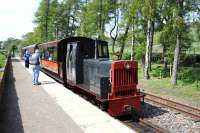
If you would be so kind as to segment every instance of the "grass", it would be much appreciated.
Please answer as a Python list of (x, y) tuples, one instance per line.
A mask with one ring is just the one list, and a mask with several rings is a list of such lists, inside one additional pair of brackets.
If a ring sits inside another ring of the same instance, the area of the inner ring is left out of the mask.
[[(6, 56), (4, 54), (0, 53), (0, 68), (3, 68), (5, 66)], [(0, 79), (3, 75), (3, 72), (0, 71)]]
[(0, 68), (4, 67), (5, 63), (6, 57), (4, 54), (0, 53)]
[[(187, 76), (183, 79), (184, 78), (179, 78), (178, 83), (179, 84), (175, 86), (171, 85), (171, 79), (170, 77), (162, 78), (159, 76), (153, 76), (153, 71), (158, 68), (159, 64), (154, 64), (152, 68), (152, 72), (150, 72), (151, 78), (150, 80), (144, 80), (143, 77), (143, 71), (140, 67), (139, 72), (139, 85), (144, 91), (155, 94), (163, 96), (169, 98), (173, 99), (180, 102), (180, 101), (185, 103), (200, 107), (200, 81), (198, 80), (200, 77), (200, 75), (196, 72), (199, 72), (200, 70), (199, 68), (194, 69), (192, 68), (183, 68), (186, 70), (183, 70), (179, 73), (187, 73)], [(187, 82), (186, 83), (184, 79), (186, 79), (189, 81)], [(189, 72), (189, 73), (186, 72), (190, 71)]]

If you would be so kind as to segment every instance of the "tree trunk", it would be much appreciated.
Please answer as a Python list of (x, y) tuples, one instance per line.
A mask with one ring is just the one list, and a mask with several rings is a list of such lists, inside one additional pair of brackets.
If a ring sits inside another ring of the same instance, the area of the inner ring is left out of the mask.
[(167, 68), (167, 61), (166, 57), (164, 57), (164, 61), (163, 66), (165, 71)]
[(174, 56), (173, 67), (171, 81), (172, 79), (172, 85), (176, 85), (177, 83), (177, 78), (178, 64), (180, 49), (181, 38), (180, 34), (181, 33), (177, 34), (176, 47), (175, 46)]
[(165, 57), (166, 53), (165, 55), (166, 51), (166, 46), (164, 44), (163, 46), (162, 59), (161, 59), (163, 63), (164, 70), (168, 69), (167, 68), (167, 58)]
[(134, 27), (134, 23), (132, 26), (132, 30), (133, 36), (132, 34), (132, 39), (131, 52), (131, 60), (135, 59), (134, 58), (133, 55), (134, 57), (134, 48), (135, 38)]
[(149, 70), (152, 71), (151, 62), (152, 64), (152, 53), (153, 45), (154, 31), (154, 23), (155, 22), (151, 21), (150, 35), (150, 40), (149, 38), (150, 42), (150, 50), (149, 63)]
[(102, 39), (102, 18), (103, 8), (103, 4), (102, 6), (103, 2), (104, 1), (100, 0), (100, 1), (99, 5), (100, 3), (99, 8), (99, 32), (98, 30), (99, 34), (98, 32), (98, 38), (101, 39)]
[(74, 16), (70, 16), (72, 17), (72, 21), (71, 32), (71, 36), (73, 36), (75, 32), (75, 17)]
[(48, 24), (49, 10), (50, 0), (47, 0), (47, 6), (45, 20), (45, 41), (48, 41)]
[(144, 79), (148, 79), (150, 78), (149, 73), (150, 66), (151, 60), (152, 47), (153, 43), (154, 29), (154, 22), (150, 20), (148, 20), (147, 35), (147, 39), (146, 50), (145, 59), (144, 74)]
[(127, 23), (124, 35), (122, 39), (122, 43), (120, 51), (118, 58), (120, 61), (122, 58), (122, 57), (125, 45), (126, 37), (127, 39), (129, 28), (130, 28), (130, 24), (128, 21), (128, 25)]
[[(114, 25), (110, 32), (110, 36), (112, 40), (112, 53), (115, 54), (115, 46), (118, 35), (118, 26), (119, 16), (119, 12), (117, 8), (114, 14), (115, 16)], [(116, 28), (116, 30), (115, 35), (112, 35), (112, 33), (113, 33)]]

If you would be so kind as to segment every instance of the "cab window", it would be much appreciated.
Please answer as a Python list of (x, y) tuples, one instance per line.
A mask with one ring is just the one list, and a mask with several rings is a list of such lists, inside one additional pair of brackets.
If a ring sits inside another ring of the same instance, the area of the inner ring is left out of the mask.
[(109, 58), (108, 55), (109, 57), (108, 50), (108, 46), (104, 44), (98, 44), (98, 52), (99, 58)]

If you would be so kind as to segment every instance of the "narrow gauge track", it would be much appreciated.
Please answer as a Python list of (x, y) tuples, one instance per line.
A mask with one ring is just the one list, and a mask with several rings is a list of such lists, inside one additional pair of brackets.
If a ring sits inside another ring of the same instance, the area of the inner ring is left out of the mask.
[(144, 98), (145, 101), (149, 101), (153, 102), (157, 104), (160, 104), (162, 106), (168, 107), (172, 109), (177, 110), (177, 111), (185, 114), (193, 118), (197, 121), (200, 121), (200, 109), (196, 108), (186, 105), (179, 103), (166, 99), (162, 98), (158, 96), (153, 95), (148, 93), (144, 93), (145, 97)]
[(168, 131), (156, 125), (155, 125), (148, 121), (143, 119), (140, 119), (139, 122), (134, 122), (131, 120), (123, 121), (124, 124), (128, 126), (128, 127), (133, 129), (134, 130), (135, 130), (140, 133), (168, 133)]

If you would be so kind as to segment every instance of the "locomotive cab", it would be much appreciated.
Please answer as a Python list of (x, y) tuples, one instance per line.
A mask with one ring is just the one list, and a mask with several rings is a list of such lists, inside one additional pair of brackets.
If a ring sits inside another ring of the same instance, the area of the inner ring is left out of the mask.
[[(88, 38), (76, 38), (76, 40), (64, 41), (64, 45), (62, 45), (64, 50), (64, 60), (61, 62), (65, 62), (63, 63), (66, 75), (64, 75), (66, 82), (74, 84), (84, 84), (85, 71), (84, 67), (84, 63), (86, 60), (90, 60), (95, 59), (96, 56), (99, 60), (100, 58), (106, 60), (108, 60), (109, 59), (108, 48), (107, 42), (103, 41), (97, 40), (96, 41)], [(96, 50), (96, 45), (98, 42), (98, 50)]]

